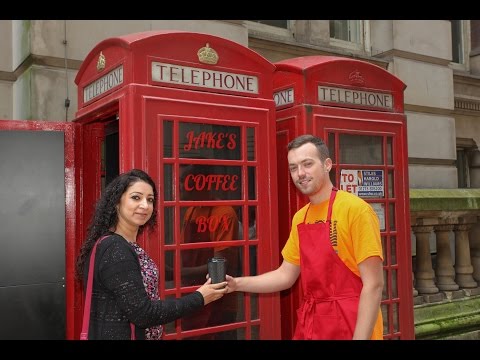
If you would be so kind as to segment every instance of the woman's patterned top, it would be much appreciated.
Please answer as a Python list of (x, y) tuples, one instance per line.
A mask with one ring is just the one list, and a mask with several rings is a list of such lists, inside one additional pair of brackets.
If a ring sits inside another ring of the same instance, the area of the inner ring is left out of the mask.
[[(138, 256), (140, 264), (144, 287), (150, 299), (155, 300), (159, 300), (158, 285), (158, 269), (155, 263), (148, 255), (143, 248), (142, 248), (136, 243), (130, 243), (133, 247)], [(163, 325), (150, 327), (145, 329), (145, 336), (146, 340), (161, 340), (162, 335), (163, 331)]]

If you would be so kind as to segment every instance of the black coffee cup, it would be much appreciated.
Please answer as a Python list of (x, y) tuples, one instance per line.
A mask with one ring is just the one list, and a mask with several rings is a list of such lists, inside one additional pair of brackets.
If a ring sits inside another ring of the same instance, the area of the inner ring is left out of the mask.
[(222, 257), (213, 257), (208, 260), (208, 272), (209, 276), (212, 280), (212, 283), (219, 283), (225, 281), (226, 273), (227, 262), (226, 258)]

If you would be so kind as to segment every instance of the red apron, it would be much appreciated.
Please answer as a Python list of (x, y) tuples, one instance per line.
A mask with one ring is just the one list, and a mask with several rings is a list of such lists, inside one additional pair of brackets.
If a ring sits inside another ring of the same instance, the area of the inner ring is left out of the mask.
[(362, 287), (362, 280), (346, 266), (335, 252), (330, 241), (330, 228), (332, 208), (336, 195), (337, 189), (333, 188), (330, 197), (326, 223), (306, 224), (307, 211), (303, 222), (297, 226), (299, 235), (301, 277), (303, 292), (303, 301), (297, 312), (298, 320), (293, 340), (352, 339), (357, 317), (359, 298)]

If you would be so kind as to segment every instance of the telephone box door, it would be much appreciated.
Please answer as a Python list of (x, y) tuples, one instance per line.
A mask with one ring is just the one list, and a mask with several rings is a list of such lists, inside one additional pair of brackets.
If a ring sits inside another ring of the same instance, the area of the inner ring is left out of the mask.
[(401, 121), (396, 124), (380, 124), (373, 121), (355, 119), (343, 121), (340, 127), (337, 118), (320, 116), (315, 123), (317, 127), (315, 132), (327, 142), (333, 164), (331, 175), (332, 181), (338, 188), (352, 193), (366, 200), (374, 209), (379, 219), (383, 251), (384, 287), (382, 298), (382, 311), (385, 339), (408, 338), (413, 335), (409, 333), (413, 327), (412, 310), (412, 284), (409, 277), (399, 275), (399, 269), (409, 269), (411, 256), (406, 250), (406, 246), (398, 246), (398, 242), (410, 237), (405, 232), (409, 227), (409, 212), (408, 205), (403, 199), (408, 196), (408, 188), (403, 181), (409, 176), (405, 172), (406, 151), (402, 133), (404, 128)]
[[(268, 163), (268, 142), (260, 140), (268, 138), (269, 128), (263, 125), (267, 120), (263, 105), (253, 109), (217, 104), (192, 104), (191, 100), (151, 98), (145, 102), (145, 145), (148, 150), (146, 157), (148, 172), (158, 179), (160, 192), (158, 238), (144, 242), (146, 249), (158, 260), (161, 274), (160, 296), (165, 299), (188, 292), (205, 282), (206, 266), (208, 259), (214, 256), (227, 257), (227, 273), (233, 276), (252, 275), (264, 272), (273, 266), (271, 242), (266, 240), (271, 236), (271, 229), (267, 226), (270, 203), (268, 191), (259, 191), (259, 188), (268, 189), (268, 167), (258, 165)], [(279, 338), (279, 307), (274, 297), (247, 293), (235, 292), (207, 306), (199, 313), (178, 320), (166, 326), (166, 339), (258, 339)]]

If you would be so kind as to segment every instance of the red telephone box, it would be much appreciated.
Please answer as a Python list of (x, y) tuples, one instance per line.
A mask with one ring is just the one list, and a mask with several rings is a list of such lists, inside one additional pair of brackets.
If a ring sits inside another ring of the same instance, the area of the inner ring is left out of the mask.
[[(403, 93), (406, 85), (384, 69), (366, 62), (347, 58), (323, 56), (306, 56), (287, 60), (276, 63), (277, 70), (274, 76), (274, 98), (276, 106), (278, 155), (277, 159), (279, 199), (286, 199), (279, 202), (279, 228), (280, 250), (289, 236), (291, 220), (295, 212), (308, 202), (296, 189), (290, 178), (287, 161), (287, 143), (296, 137), (307, 132), (323, 138), (329, 148), (333, 166), (331, 173), (333, 183), (340, 189), (354, 193), (370, 203), (379, 217), (384, 255), (384, 275), (385, 283), (382, 301), (385, 339), (414, 339), (414, 333), (409, 206), (407, 135)], [(296, 322), (296, 310), (302, 295), (299, 280), (295, 286), (281, 295), (281, 310), (287, 320), (282, 322), (282, 338), (288, 339), (292, 337)]]
[[(82, 181), (77, 189), (81, 210), (76, 239), (82, 239), (95, 202), (105, 184), (117, 174), (135, 167), (146, 170), (156, 182), (159, 192), (158, 226), (153, 234), (144, 234), (139, 243), (157, 263), (160, 272), (159, 287), (161, 299), (180, 297), (204, 283), (207, 259), (220, 254), (228, 259), (227, 273), (235, 276), (262, 273), (278, 266), (277, 230), (268, 225), (277, 220), (276, 182), (275, 141), (275, 109), (272, 82), (275, 66), (253, 51), (237, 43), (215, 36), (189, 32), (155, 31), (121, 36), (102, 41), (88, 54), (77, 75), (79, 109), (75, 122), (81, 125), (81, 155)], [(271, 339), (280, 337), (280, 304), (278, 295), (259, 295), (239, 293), (231, 294), (205, 307), (202, 313), (167, 324), (165, 330), (165, 339)], [(81, 325), (83, 297), (80, 285), (76, 284), (75, 311), (66, 317), (74, 338), (78, 337)], [(205, 265), (203, 270), (195, 275), (193, 268)], [(74, 245), (77, 252), (80, 245), (79, 241)]]

